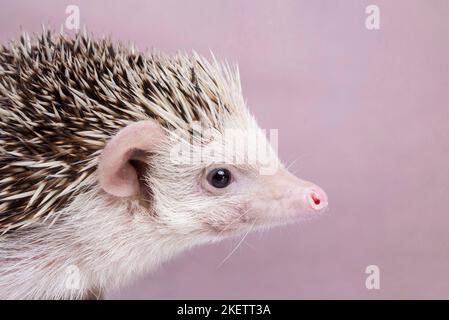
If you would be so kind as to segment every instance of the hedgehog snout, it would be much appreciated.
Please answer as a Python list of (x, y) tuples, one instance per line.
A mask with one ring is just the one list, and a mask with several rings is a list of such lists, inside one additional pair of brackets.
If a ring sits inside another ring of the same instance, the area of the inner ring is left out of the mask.
[(307, 213), (319, 213), (328, 207), (328, 198), (324, 190), (315, 184), (298, 178), (287, 171), (283, 170), (275, 175), (264, 178), (264, 184), (265, 186), (258, 196), (258, 197), (262, 203), (267, 203), (271, 206), (273, 205), (277, 208), (271, 212), (266, 213), (271, 216), (289, 216)]

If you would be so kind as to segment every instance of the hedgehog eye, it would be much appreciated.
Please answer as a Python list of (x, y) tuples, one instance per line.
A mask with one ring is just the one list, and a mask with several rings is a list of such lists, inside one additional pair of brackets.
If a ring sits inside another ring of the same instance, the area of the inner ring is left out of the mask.
[(207, 179), (209, 183), (210, 184), (216, 188), (224, 188), (228, 186), (231, 182), (231, 174), (229, 170), (227, 169), (222, 168), (218, 168), (213, 170), (208, 174)]

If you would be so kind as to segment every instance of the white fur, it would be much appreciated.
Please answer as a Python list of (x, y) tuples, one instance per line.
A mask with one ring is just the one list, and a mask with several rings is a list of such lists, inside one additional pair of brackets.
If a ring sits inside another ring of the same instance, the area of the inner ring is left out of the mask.
[[(168, 230), (140, 209), (136, 208), (130, 214), (127, 203), (116, 203), (112, 206), (108, 205), (104, 196), (99, 196), (100, 191), (93, 191), (78, 197), (60, 216), (57, 222), (50, 227), (44, 224), (36, 225), (27, 230), (21, 230), (0, 239), (0, 299), (74, 299), (85, 298), (89, 291), (96, 288), (101, 291), (121, 285), (140, 274), (153, 269), (175, 254), (197, 243), (199, 239), (197, 237), (189, 239), (188, 235), (181, 236)], [(73, 265), (80, 270), (80, 289), (67, 288), (68, 272)]]

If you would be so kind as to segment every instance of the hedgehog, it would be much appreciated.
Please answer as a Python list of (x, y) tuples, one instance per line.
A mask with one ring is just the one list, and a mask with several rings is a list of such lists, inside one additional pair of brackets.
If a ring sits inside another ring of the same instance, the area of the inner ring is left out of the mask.
[(242, 95), (238, 67), (226, 62), (218, 62), (215, 57), (205, 58), (195, 52), (167, 54), (155, 50), (139, 51), (135, 47), (82, 32), (71, 35), (45, 30), (40, 34), (31, 36), (25, 33), (0, 48), (0, 299), (100, 299), (105, 291), (120, 287), (139, 276), (153, 270), (172, 257), (195, 246), (316, 216), (327, 208), (328, 201), (325, 192), (319, 186), (294, 176), (279, 159), (273, 144), (251, 114)]

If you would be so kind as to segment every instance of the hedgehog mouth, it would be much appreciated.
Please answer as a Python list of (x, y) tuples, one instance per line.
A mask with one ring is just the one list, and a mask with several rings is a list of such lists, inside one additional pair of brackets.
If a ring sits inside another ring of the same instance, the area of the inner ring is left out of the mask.
[(247, 218), (243, 220), (238, 220), (233, 223), (229, 223), (216, 225), (209, 225), (211, 231), (214, 236), (219, 237), (236, 236), (247, 233), (263, 230), (267, 230), (272, 228), (279, 227), (287, 225), (312, 221), (318, 218), (316, 215), (303, 215), (298, 215), (281, 216), (273, 217), (260, 217), (251, 219)]
[(260, 208), (246, 207), (240, 210), (239, 215), (228, 221), (209, 223), (207, 227), (213, 236), (218, 237), (236, 236), (254, 231), (265, 230), (292, 224), (303, 223), (316, 220), (324, 213), (327, 212), (327, 208), (320, 210), (320, 214), (310, 211), (299, 211), (292, 208), (287, 209), (276, 205), (274, 206), (269, 206), (269, 209), (261, 210)]

